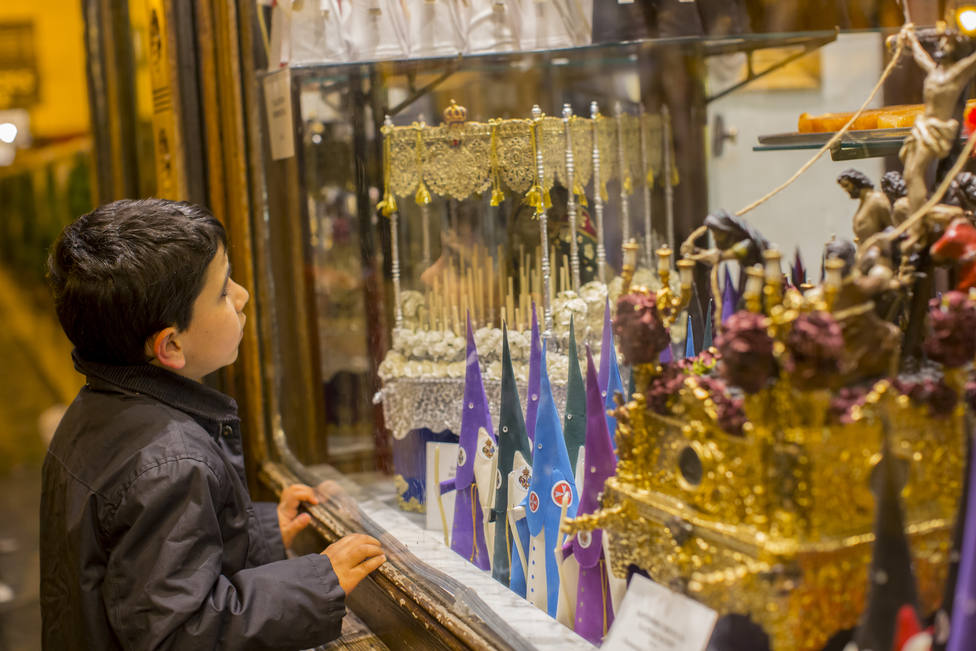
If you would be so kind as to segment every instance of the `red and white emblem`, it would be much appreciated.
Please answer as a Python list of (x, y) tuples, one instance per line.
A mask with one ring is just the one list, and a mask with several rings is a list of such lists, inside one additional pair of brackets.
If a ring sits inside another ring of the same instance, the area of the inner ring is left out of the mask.
[(572, 491), (569, 483), (565, 480), (561, 480), (553, 486), (551, 493), (552, 499), (556, 506), (562, 507), (564, 503), (568, 506), (571, 504), (572, 498)]
[(529, 507), (531, 512), (534, 513), (538, 511), (539, 505), (539, 499), (538, 495), (535, 491), (531, 491), (529, 495)]
[(577, 540), (580, 546), (585, 549), (590, 547), (592, 543), (592, 535), (590, 531), (582, 531), (577, 534)]

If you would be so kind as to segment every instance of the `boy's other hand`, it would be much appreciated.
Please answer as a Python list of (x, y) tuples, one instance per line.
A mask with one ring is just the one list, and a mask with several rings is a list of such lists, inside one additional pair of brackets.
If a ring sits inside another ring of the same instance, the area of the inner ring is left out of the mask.
[(346, 594), (350, 593), (362, 579), (385, 562), (386, 558), (378, 540), (365, 534), (351, 534), (340, 539), (325, 549), (322, 554), (327, 555), (338, 578), (340, 585)]
[(283, 542), (286, 549), (290, 549), (296, 535), (311, 523), (311, 516), (307, 513), (299, 514), (298, 510), (301, 502), (307, 502), (311, 504), (318, 504), (318, 500), (312, 487), (301, 484), (294, 484), (285, 488), (282, 492), (277, 509), (278, 520)]

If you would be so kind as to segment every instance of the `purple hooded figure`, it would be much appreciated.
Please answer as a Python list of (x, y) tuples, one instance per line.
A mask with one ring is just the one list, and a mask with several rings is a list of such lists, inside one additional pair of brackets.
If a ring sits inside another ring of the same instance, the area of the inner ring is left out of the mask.
[[(577, 633), (595, 645), (600, 645), (614, 619), (613, 591), (616, 586), (611, 586), (614, 578), (610, 575), (603, 543), (603, 531), (599, 530), (580, 532), (563, 546), (564, 561), (563, 574), (568, 585), (562, 596), (575, 599), (575, 607), (571, 625)], [(585, 445), (583, 450), (584, 468), (578, 515), (593, 513), (600, 508), (600, 497), (607, 479), (615, 475), (616, 461), (606, 420), (603, 416), (603, 402), (591, 353), (587, 346), (587, 384), (586, 388), (587, 416)], [(560, 602), (560, 614), (567, 612)], [(568, 625), (568, 616), (562, 621)]]
[(602, 337), (600, 366), (598, 378), (600, 389), (605, 401), (603, 413), (605, 412), (611, 439), (615, 448), (615, 442), (616, 420), (614, 416), (609, 415), (609, 411), (616, 408), (614, 395), (618, 392), (623, 393), (623, 387), (613, 337), (609, 300), (607, 300), (605, 307), (604, 323)]
[(736, 312), (739, 296), (735, 285), (732, 280), (728, 265), (726, 264), (724, 278), (724, 288), (722, 292), (722, 308), (721, 321), (723, 325), (730, 316)]
[(968, 648), (972, 641), (976, 639), (976, 493), (976, 462), (970, 461), (968, 472), (968, 482), (964, 521), (963, 522), (962, 552), (959, 564), (952, 609), (951, 625), (947, 649), (951, 651), (961, 651)]
[(456, 477), (440, 483), (440, 491), (442, 495), (452, 489), (456, 491), (455, 507), (451, 545), (452, 549), (485, 571), (490, 568), (491, 557), (487, 540), (485, 522), (495, 495), (493, 478), (497, 446), (492, 426), (469, 314), (467, 325), (467, 345), (465, 382)]
[(671, 343), (669, 339), (668, 345), (660, 352), (659, 358), (659, 363), (664, 364), (670, 363), (674, 360), (673, 355), (671, 348)]
[(791, 282), (794, 287), (798, 288), (806, 282), (806, 270), (803, 263), (799, 247), (796, 247), (794, 255), (794, 260), (791, 269)]
[(539, 405), (542, 361), (542, 347), (535, 305), (533, 301), (532, 307), (530, 353), (525, 423), (528, 437), (530, 442), (534, 443), (536, 422)]

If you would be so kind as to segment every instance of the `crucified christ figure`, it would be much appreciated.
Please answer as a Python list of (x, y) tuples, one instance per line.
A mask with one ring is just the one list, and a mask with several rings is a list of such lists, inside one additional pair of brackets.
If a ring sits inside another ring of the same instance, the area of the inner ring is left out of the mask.
[[(904, 165), (903, 174), (906, 184), (910, 213), (914, 213), (926, 200), (928, 191), (925, 176), (930, 164), (947, 156), (957, 135), (959, 124), (955, 116), (959, 97), (976, 72), (976, 53), (967, 54), (964, 49), (971, 49), (970, 41), (956, 32), (943, 28), (920, 30), (919, 36), (910, 26), (898, 37), (907, 39), (916, 62), (926, 74), (923, 86), (924, 112), (915, 123), (898, 154)], [(932, 54), (920, 43), (920, 37), (929, 43)]]

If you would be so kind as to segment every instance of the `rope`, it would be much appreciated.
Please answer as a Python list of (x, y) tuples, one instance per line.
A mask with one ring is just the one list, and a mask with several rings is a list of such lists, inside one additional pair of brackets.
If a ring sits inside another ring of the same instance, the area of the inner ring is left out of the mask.
[(771, 198), (790, 185), (810, 167), (844, 135), (855, 121), (863, 112), (878, 92), (900, 58), (904, 48), (904, 39), (902, 35), (912, 28), (906, 24), (902, 29), (897, 40), (897, 48), (892, 58), (874, 88), (861, 106), (848, 121), (816, 154), (785, 182), (759, 199), (736, 212), (736, 216), (741, 216), (757, 207)]

